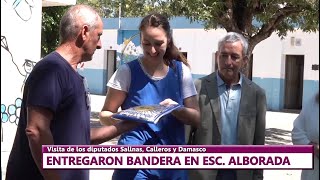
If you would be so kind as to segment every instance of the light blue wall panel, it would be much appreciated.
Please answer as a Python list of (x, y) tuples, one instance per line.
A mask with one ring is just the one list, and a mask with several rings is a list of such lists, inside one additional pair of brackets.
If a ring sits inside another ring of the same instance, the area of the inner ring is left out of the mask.
[(314, 81), (310, 80), (306, 80), (304, 81), (303, 90), (303, 105), (307, 103), (305, 102), (312, 97), (316, 92), (319, 92), (319, 81), (313, 80)]
[(193, 80), (198, 79), (207, 75), (202, 74), (192, 74), (192, 76)]
[(283, 109), (284, 103), (284, 81), (283, 79), (273, 78), (265, 78), (253, 77), (253, 82), (254, 82), (258, 85), (265, 90), (267, 101), (267, 109), (270, 110), (277, 111)]
[(106, 70), (98, 69), (83, 69), (85, 70), (80, 70), (79, 73), (80, 74), (85, 77), (86, 77), (88, 84), (89, 89), (91, 94), (101, 95), (105, 95), (106, 93), (107, 74), (107, 72)]

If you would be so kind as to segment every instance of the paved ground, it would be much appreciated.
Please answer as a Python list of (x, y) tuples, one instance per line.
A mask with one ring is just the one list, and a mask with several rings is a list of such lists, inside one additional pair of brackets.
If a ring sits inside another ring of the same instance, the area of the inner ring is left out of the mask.
[[(266, 144), (271, 145), (291, 145), (291, 133), (293, 121), (297, 116), (298, 114), (291, 113), (273, 112), (268, 111), (266, 119), (267, 119), (266, 126)], [(8, 158), (9, 153), (11, 149), (12, 143), (15, 134), (16, 124), (8, 124), (6, 123), (2, 125), (4, 134), (1, 134), (1, 163), (2, 179), (4, 179), (5, 175), (6, 166)], [(301, 171), (299, 170), (265, 170), (264, 172), (265, 180), (299, 180)], [(90, 170), (90, 180), (100, 180), (98, 179), (110, 180), (112, 175), (113, 170)], [(91, 95), (92, 109), (93, 112), (99, 112), (103, 106), (104, 100), (104, 96), (99, 96)], [(95, 118), (93, 118), (97, 116), (97, 113), (93, 113), (93, 117), (91, 124), (93, 126), (99, 126), (99, 122)], [(109, 145), (112, 144), (116, 144), (116, 139), (115, 139), (103, 144)]]

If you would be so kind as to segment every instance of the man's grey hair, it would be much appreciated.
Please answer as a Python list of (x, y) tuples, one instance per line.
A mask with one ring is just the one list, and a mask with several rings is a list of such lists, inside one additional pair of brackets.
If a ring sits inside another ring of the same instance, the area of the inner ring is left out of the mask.
[(244, 36), (238, 33), (234, 32), (229, 32), (219, 41), (218, 45), (218, 49), (220, 52), (220, 48), (226, 43), (233, 43), (239, 41), (241, 42), (243, 49), (243, 54), (241, 55), (246, 56), (247, 56), (248, 47), (248, 43), (247, 39), (244, 38)]
[(90, 30), (95, 28), (99, 19), (100, 18), (98, 13), (91, 7), (87, 5), (77, 5), (70, 7), (65, 13), (60, 22), (60, 27), (59, 31), (60, 35), (60, 42), (63, 43), (69, 40), (75, 39), (83, 25), (88, 25)]

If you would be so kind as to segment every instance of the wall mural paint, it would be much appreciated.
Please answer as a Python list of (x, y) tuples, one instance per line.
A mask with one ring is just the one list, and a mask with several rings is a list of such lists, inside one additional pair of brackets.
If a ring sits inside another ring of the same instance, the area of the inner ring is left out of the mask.
[(21, 20), (25, 21), (29, 21), (31, 19), (32, 15), (32, 11), (35, 5), (34, 4), (33, 0), (4, 0), (4, 2), (11, 4), (12, 9), (14, 10), (16, 14)]
[[(9, 46), (7, 40), (5, 36), (1, 36), (1, 56), (3, 61), (7, 61), (10, 60), (14, 66), (15, 66), (17, 71), (20, 75), (24, 77), (24, 81), (22, 82), (21, 91), (22, 93), (24, 85), (24, 84), (26, 80), (33, 68), (36, 62), (26, 59), (23, 65), (24, 72), (21, 72), (17, 64), (14, 60), (14, 58), (11, 52), (10, 51)], [(1, 103), (1, 122), (4, 123), (8, 122), (18, 124), (19, 117), (20, 115), (20, 111), (22, 100), (19, 96), (14, 101), (14, 103), (7, 105)]]
[(134, 45), (136, 44), (132, 41), (136, 38), (139, 38), (140, 33), (136, 33), (138, 34), (133, 35), (128, 38), (124, 37), (122, 44), (118, 45), (117, 54), (117, 68), (121, 65), (136, 59), (143, 54), (142, 48), (141, 48), (140, 44), (138, 45)]
[(21, 92), (23, 92), (23, 88), (26, 81), (29, 75), (34, 67), (36, 63), (36, 62), (33, 61), (28, 59), (25, 59), (25, 61), (23, 65), (24, 69), (24, 73), (23, 76), (25, 77), (21, 88)]
[(22, 99), (21, 98), (17, 98), (14, 103), (15, 104), (10, 104), (7, 108), (5, 104), (1, 104), (1, 119), (2, 123), (10, 122), (11, 123), (15, 123), (17, 125), (19, 120), (20, 112), (22, 101)]
[(7, 41), (6, 37), (1, 35), (1, 45), (2, 51), (4, 50), (8, 52), (6, 53), (9, 53), (11, 61), (15, 66), (17, 70), (17, 71), (20, 75), (24, 77), (21, 88), (21, 92), (23, 92), (23, 88), (26, 80), (31, 72), (36, 63), (36, 62), (33, 61), (28, 59), (24, 59), (25, 62), (23, 63), (22, 67), (23, 71), (21, 70), (20, 69), (17, 64), (14, 60), (14, 58), (11, 52), (10, 51)]
[[(2, 123), (17, 125), (19, 120), (20, 112), (22, 101), (22, 94), (25, 82), (36, 63), (33, 59), (39, 59), (37, 53), (41, 50), (34, 50), (34, 48), (40, 49), (41, 37), (34, 37), (26, 36), (32, 32), (37, 34), (38, 30), (34, 30), (41, 27), (41, 22), (37, 28), (37, 21), (41, 20), (41, 13), (36, 13), (37, 17), (33, 19), (35, 8), (42, 3), (40, 2), (34, 2), (34, 0), (2, 0), (1, 5), (1, 17), (2, 25), (4, 24), (7, 26), (2, 26), (1, 31), (1, 62), (2, 66), (1, 75), (2, 88), (1, 109), (1, 131), (2, 140), (8, 139), (2, 136), (6, 136), (2, 129), (8, 127)], [(36, 12), (40, 10), (38, 7)], [(2, 16), (6, 14), (6, 17)], [(22, 32), (21, 29), (25, 29)]]

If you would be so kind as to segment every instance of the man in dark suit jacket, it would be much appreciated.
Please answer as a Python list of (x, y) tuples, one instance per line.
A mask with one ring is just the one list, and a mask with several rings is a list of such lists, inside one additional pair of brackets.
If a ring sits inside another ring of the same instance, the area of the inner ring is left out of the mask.
[[(218, 43), (218, 71), (197, 80), (195, 83), (198, 94), (198, 98), (201, 116), (201, 123), (199, 128), (193, 131), (193, 135), (191, 138), (191, 144), (202, 145), (264, 145), (265, 141), (265, 130), (266, 100), (265, 91), (244, 76), (239, 70), (246, 64), (248, 59), (246, 55), (248, 47), (247, 41), (241, 34), (230, 32)], [(190, 179), (203, 180), (250, 180), (263, 179), (263, 170), (190, 170)]]

